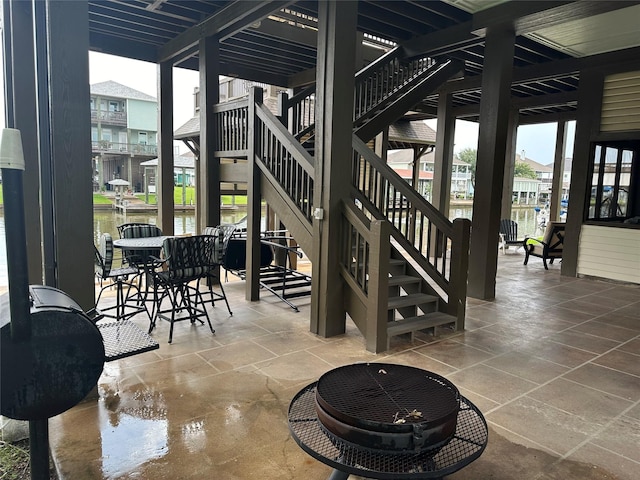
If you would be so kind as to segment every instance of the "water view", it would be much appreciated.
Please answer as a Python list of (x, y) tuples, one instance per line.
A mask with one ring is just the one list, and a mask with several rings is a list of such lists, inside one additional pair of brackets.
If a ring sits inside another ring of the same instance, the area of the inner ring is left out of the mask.
[[(117, 225), (130, 222), (157, 223), (157, 217), (155, 212), (122, 214), (112, 210), (94, 210), (94, 240), (97, 244), (102, 233), (110, 233), (114, 238), (118, 238)], [(543, 214), (535, 211), (533, 206), (523, 208), (514, 208), (512, 212), (512, 219), (518, 223), (519, 238), (528, 235), (542, 235), (542, 231), (539, 225)], [(195, 216), (193, 212), (176, 212), (174, 222), (174, 234), (195, 234)], [(0, 290), (8, 285), (6, 266), (6, 251), (4, 217), (4, 213), (0, 210), (0, 264)], [(221, 223), (236, 223), (246, 216), (246, 209), (240, 209), (222, 211)], [(472, 206), (453, 206), (450, 210), (449, 218), (472, 218)]]

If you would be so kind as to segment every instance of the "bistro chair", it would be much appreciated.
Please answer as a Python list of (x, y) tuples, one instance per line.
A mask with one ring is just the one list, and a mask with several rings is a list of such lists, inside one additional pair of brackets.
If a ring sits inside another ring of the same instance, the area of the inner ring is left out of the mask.
[[(144, 274), (149, 271), (149, 266), (154, 264), (160, 252), (158, 249), (140, 250), (129, 250), (123, 249), (123, 262), (137, 268), (138, 276), (138, 293), (137, 297), (139, 302), (144, 302), (148, 298), (150, 278), (145, 278), (144, 294), (142, 291)], [(142, 238), (162, 236), (162, 230), (155, 225), (144, 223), (127, 223), (117, 227), (121, 238)]]
[[(131, 298), (132, 289), (139, 294), (139, 288), (132, 282), (128, 281), (129, 277), (135, 277), (138, 273), (138, 269), (133, 267), (112, 268), (113, 260), (113, 241), (110, 233), (103, 233), (100, 239), (99, 248), (94, 245), (95, 259), (95, 275), (99, 279), (101, 288), (95, 304), (95, 311), (100, 313), (104, 317), (114, 318), (118, 320), (127, 319), (134, 315), (144, 311), (151, 318), (145, 304), (132, 304), (127, 301)], [(105, 290), (115, 284), (116, 288), (116, 305), (101, 309), (97, 309), (102, 295)], [(115, 314), (108, 314), (104, 312), (115, 310)], [(104, 281), (108, 281), (107, 285), (103, 285)]]
[[(149, 333), (154, 329), (158, 317), (170, 322), (169, 343), (172, 343), (174, 322), (188, 319), (192, 324), (197, 320), (204, 325), (203, 317), (205, 318), (212, 333), (215, 333), (206, 310), (203, 296), (199, 289), (201, 279), (207, 279), (211, 268), (211, 262), (214, 237), (207, 235), (200, 235), (187, 237), (169, 237), (163, 241), (163, 253), (162, 268), (155, 270), (153, 282), (155, 307), (150, 326)], [(166, 308), (161, 307), (164, 300), (168, 300), (170, 305)], [(163, 289), (162, 293), (158, 294), (159, 287)]]
[[(228, 302), (220, 277), (220, 269), (223, 265), (226, 252), (229, 241), (235, 229), (234, 225), (221, 225), (217, 227), (205, 227), (202, 234), (213, 237), (213, 247), (211, 250), (210, 268), (206, 278), (209, 291), (210, 299), (212, 306), (215, 306), (215, 299), (224, 299), (226, 305), (230, 315), (233, 315)], [(221, 292), (218, 293), (213, 290), (213, 284), (218, 284)]]

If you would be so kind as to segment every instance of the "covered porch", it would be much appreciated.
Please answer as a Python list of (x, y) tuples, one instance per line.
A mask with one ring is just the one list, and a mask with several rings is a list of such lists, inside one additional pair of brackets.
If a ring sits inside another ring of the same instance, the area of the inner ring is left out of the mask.
[[(62, 480), (81, 478), (91, 480), (122, 478), (326, 479), (332, 469), (304, 453), (288, 434), (287, 409), (294, 394), (335, 367), (356, 362), (398, 363), (433, 371), (452, 381), (484, 413), (490, 429), (487, 450), (474, 462), (446, 479), (499, 478), (503, 480), (604, 479), (633, 480), (640, 466), (637, 444), (640, 427), (640, 372), (637, 365), (640, 348), (640, 287), (560, 276), (558, 264), (545, 271), (539, 260), (522, 267), (523, 254), (500, 255), (497, 276), (498, 300), (492, 302), (470, 299), (468, 303), (466, 332), (445, 329), (418, 333), (413, 344), (407, 335), (393, 337), (390, 351), (378, 355), (367, 352), (357, 329), (350, 321), (344, 334), (325, 339), (308, 332), (309, 306), (302, 304), (298, 314), (272, 296), (264, 296), (260, 302), (244, 301), (244, 282), (229, 282), (225, 287), (235, 315), (229, 317), (222, 305), (210, 310), (216, 333), (213, 337), (207, 328), (178, 324), (172, 346), (166, 343), (168, 324), (160, 323), (154, 332), (161, 349), (107, 364), (99, 383), (97, 396), (50, 420), (52, 454)], [(145, 328), (148, 319), (138, 321)]]

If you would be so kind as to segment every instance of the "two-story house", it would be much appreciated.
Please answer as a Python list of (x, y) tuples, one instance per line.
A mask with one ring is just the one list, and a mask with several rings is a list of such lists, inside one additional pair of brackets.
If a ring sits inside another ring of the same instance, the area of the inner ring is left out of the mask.
[(158, 115), (156, 98), (113, 81), (107, 81), (91, 85), (90, 94), (92, 155), (94, 170), (94, 190), (110, 187), (109, 180), (122, 179), (129, 181), (131, 190), (141, 192), (144, 185), (144, 168), (140, 166), (141, 162), (157, 157), (157, 135)]

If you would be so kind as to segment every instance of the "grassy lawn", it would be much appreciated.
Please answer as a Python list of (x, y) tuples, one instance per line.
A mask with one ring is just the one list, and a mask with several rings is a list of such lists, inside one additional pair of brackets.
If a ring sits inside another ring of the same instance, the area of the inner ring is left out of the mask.
[[(105, 196), (101, 193), (93, 193), (93, 205), (113, 204), (113, 198)], [(185, 191), (186, 201), (186, 205), (195, 204), (195, 187), (186, 187)], [(182, 205), (182, 194), (183, 192), (182, 187), (174, 187), (174, 205)], [(235, 196), (235, 205), (242, 206), (246, 206), (247, 202), (246, 196)], [(228, 195), (223, 195), (221, 198), (224, 205), (231, 205), (234, 203), (232, 197)], [(149, 204), (156, 204), (157, 200), (155, 194), (149, 194)], [(140, 193), (136, 193), (135, 196), (144, 202), (145, 199), (145, 195)], [(3, 205), (2, 184), (0, 184), (0, 205)]]

